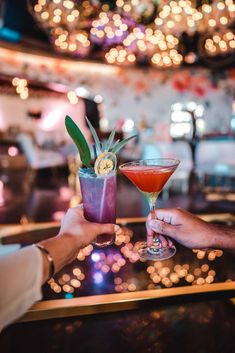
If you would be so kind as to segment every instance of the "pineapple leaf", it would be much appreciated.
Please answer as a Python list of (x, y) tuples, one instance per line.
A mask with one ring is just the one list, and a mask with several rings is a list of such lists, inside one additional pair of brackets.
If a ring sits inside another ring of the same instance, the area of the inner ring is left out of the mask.
[(94, 128), (86, 116), (86, 120), (87, 122), (89, 127), (95, 142), (97, 151), (99, 154), (102, 150), (102, 145), (96, 132)]
[(136, 135), (134, 135), (130, 137), (125, 139), (117, 144), (114, 145), (111, 150), (112, 153), (116, 153), (122, 148), (132, 139), (138, 136)]
[(82, 163), (87, 167), (91, 167), (91, 155), (89, 147), (87, 142), (84, 136), (79, 128), (71, 118), (70, 116), (66, 115), (65, 120), (65, 124), (67, 131), (72, 139), (76, 145), (78, 149)]
[(118, 143), (119, 145), (120, 139), (119, 139), (116, 141), (115, 142), (111, 148), (110, 151), (112, 151), (117, 145)]
[(105, 151), (106, 151), (108, 152), (113, 142), (115, 135), (115, 130), (113, 130), (110, 134), (110, 135), (105, 145)]

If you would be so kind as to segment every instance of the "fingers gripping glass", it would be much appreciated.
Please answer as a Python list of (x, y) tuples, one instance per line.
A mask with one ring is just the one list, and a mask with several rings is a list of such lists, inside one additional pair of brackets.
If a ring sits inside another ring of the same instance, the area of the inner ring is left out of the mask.
[[(158, 159), (152, 159), (140, 160), (124, 164), (119, 167), (122, 173), (139, 189), (141, 193), (145, 195), (148, 201), (152, 218), (155, 218), (155, 210), (157, 198), (164, 186), (179, 164), (180, 162), (174, 159), (164, 159), (160, 158)], [(147, 241), (140, 244), (138, 251), (141, 257), (147, 260), (154, 260), (152, 261), (168, 259), (175, 254), (176, 250), (175, 246), (170, 242), (163, 240), (167, 240), (166, 238), (150, 231), (149, 230), (147, 237)], [(164, 241), (166, 246), (162, 246)]]

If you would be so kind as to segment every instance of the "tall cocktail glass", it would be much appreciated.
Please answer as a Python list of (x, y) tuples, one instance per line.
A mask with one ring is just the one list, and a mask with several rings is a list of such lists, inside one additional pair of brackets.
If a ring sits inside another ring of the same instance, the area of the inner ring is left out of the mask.
[[(164, 158), (160, 158), (158, 159), (152, 159), (140, 160), (124, 164), (119, 167), (121, 171), (147, 198), (152, 216), (155, 218), (155, 208), (157, 199), (162, 189), (179, 164), (179, 160)], [(176, 250), (174, 245), (163, 247), (157, 233), (152, 237), (147, 237), (147, 242), (142, 242), (137, 249), (141, 257), (147, 260), (154, 260), (152, 261), (168, 259), (175, 254)]]
[[(80, 169), (79, 172), (79, 177), (80, 183), (83, 202), (84, 211), (84, 215), (87, 220), (92, 222), (101, 223), (116, 223), (116, 170), (106, 175), (102, 175), (90, 174)], [(115, 235), (106, 234), (102, 234), (97, 237), (94, 243), (97, 247), (104, 247), (113, 243)]]

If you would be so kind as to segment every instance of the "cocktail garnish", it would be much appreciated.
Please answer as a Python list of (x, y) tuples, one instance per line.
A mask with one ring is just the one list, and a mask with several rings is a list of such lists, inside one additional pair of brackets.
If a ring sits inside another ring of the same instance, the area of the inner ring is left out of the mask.
[(117, 160), (115, 154), (114, 154), (110, 152), (105, 152), (101, 154), (100, 154), (96, 160), (95, 162), (94, 169), (96, 174), (99, 175), (105, 175), (116, 169)]
[(106, 143), (102, 144), (98, 136), (96, 131), (86, 116), (86, 119), (95, 143), (94, 150), (95, 164), (93, 169), (91, 161), (92, 160), (89, 146), (84, 136), (81, 131), (72, 119), (67, 115), (65, 121), (66, 129), (76, 145), (78, 149), (82, 163), (89, 171), (91, 167), (97, 175), (105, 175), (116, 169), (117, 164), (117, 160), (115, 154), (121, 150), (129, 141), (138, 135), (134, 135), (125, 139), (121, 141), (119, 140), (114, 142), (115, 134), (115, 130), (112, 131)]
[(82, 163), (87, 167), (91, 167), (91, 155), (90, 151), (89, 146), (84, 136), (81, 131), (71, 118), (67, 115), (66, 114), (65, 121), (66, 128), (70, 136), (76, 145), (78, 149)]

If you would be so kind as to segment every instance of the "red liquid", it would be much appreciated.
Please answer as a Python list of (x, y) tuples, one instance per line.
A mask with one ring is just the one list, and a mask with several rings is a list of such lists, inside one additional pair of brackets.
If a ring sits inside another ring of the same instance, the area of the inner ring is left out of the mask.
[(160, 192), (169, 178), (172, 174), (176, 168), (169, 167), (157, 166), (146, 166), (127, 166), (122, 168), (121, 171), (143, 192), (151, 193)]

